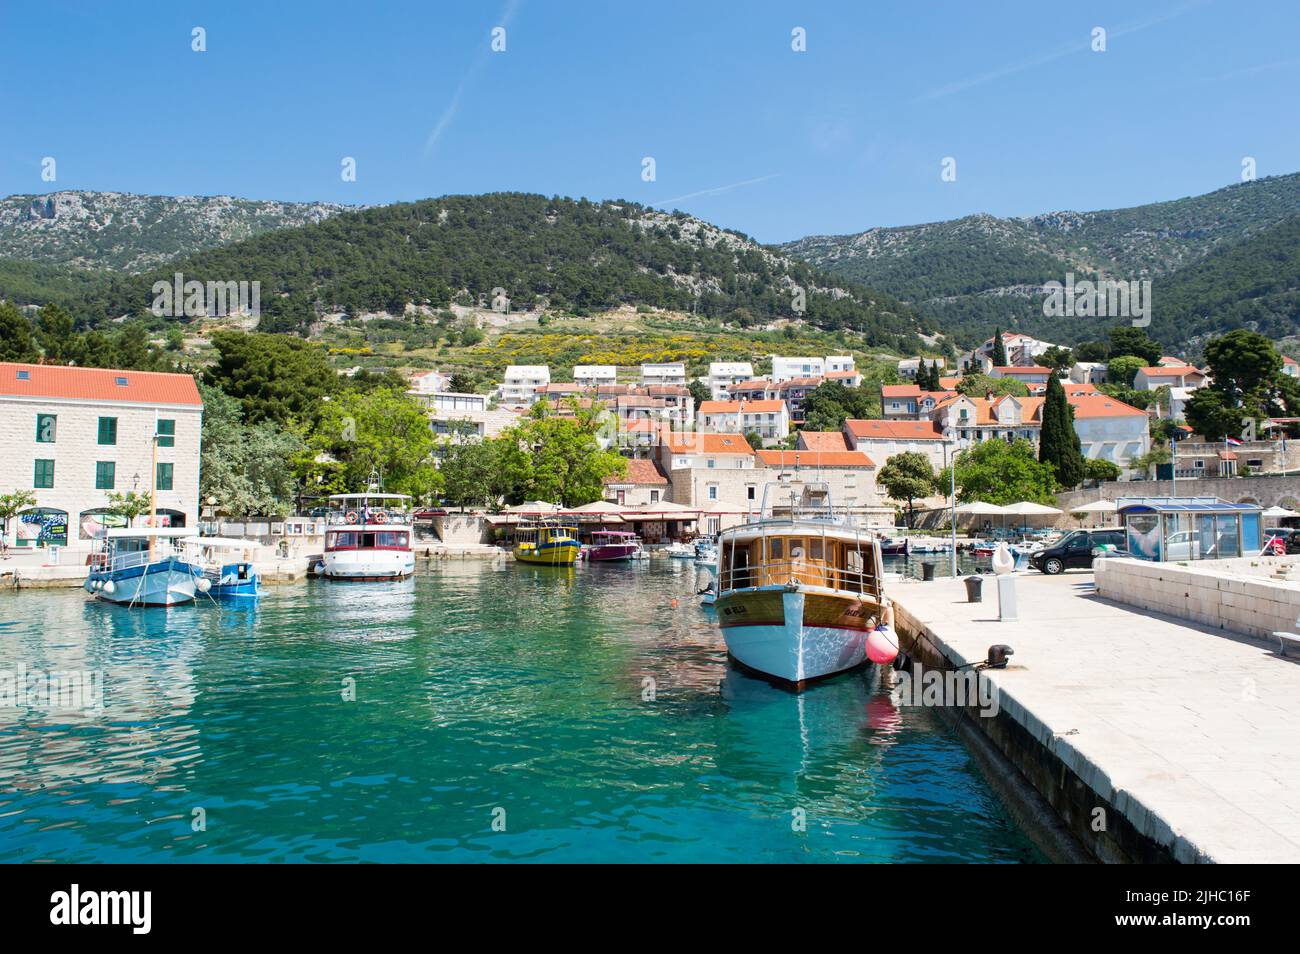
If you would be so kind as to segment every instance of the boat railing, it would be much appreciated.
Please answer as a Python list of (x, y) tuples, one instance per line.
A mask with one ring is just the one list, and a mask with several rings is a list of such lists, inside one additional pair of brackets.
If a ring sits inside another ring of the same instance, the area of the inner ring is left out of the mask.
[(409, 527), (412, 523), (411, 511), (397, 508), (370, 507), (372, 508), (350, 508), (343, 510), (329, 511), (325, 517), (327, 527), (354, 526), (364, 524), (394, 524)]
[(181, 556), (181, 552), (169, 544), (161, 542), (155, 545), (152, 555), (148, 549), (134, 550), (120, 552), (116, 551), (102, 552), (93, 556), (91, 562), (92, 569), (111, 572), (121, 572), (161, 560)]
[(719, 590), (744, 589), (763, 586), (794, 584), (824, 587), (835, 590), (879, 597), (881, 590), (879, 576), (867, 569), (857, 570), (838, 567), (823, 563), (803, 560), (781, 560), (771, 562), (720, 565), (718, 569)]

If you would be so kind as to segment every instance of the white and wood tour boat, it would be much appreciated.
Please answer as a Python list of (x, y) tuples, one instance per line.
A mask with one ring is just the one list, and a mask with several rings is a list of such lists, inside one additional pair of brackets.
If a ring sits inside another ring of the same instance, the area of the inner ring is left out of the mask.
[(364, 493), (332, 495), (325, 533), (325, 548), (322, 562), (317, 567), (317, 573), (330, 580), (370, 581), (403, 579), (414, 575), (413, 528), (409, 496), (372, 489)]
[(892, 610), (882, 588), (882, 563), (878, 537), (835, 516), (826, 483), (789, 481), (764, 488), (762, 512), (756, 521), (728, 528), (718, 535), (718, 587), (715, 608), (730, 656), (744, 667), (766, 677), (800, 688), (808, 682), (855, 668), (867, 661), (867, 639), (874, 629), (892, 623)]

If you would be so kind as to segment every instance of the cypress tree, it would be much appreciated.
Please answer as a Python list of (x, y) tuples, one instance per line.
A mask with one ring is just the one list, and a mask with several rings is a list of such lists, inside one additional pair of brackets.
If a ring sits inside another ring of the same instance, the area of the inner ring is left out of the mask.
[(1056, 375), (1049, 377), (1047, 392), (1043, 407), (1039, 451), (1039, 461), (1052, 464), (1061, 487), (1073, 488), (1083, 481), (1084, 469), (1080, 442), (1074, 427), (1073, 409), (1069, 404), (1063, 387)]
[(1008, 359), (1005, 346), (1000, 329), (995, 329), (994, 340), (994, 345), (992, 355), (993, 365), (996, 367), (1003, 367), (1008, 366)]

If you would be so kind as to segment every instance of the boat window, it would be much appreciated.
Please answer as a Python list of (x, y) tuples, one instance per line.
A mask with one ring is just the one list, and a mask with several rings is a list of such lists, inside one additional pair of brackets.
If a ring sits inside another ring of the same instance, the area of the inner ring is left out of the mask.
[(789, 541), (789, 551), (791, 560), (802, 560), (806, 555), (804, 547), (804, 542), (802, 538), (791, 538)]
[(774, 560), (783, 559), (784, 555), (784, 539), (776, 537), (769, 540), (769, 551), (770, 559)]
[(823, 540), (819, 538), (810, 538), (808, 548), (808, 559), (821, 561), (824, 560)]
[(377, 534), (379, 546), (392, 547), (405, 547), (407, 544), (407, 535), (405, 532), (393, 531), (387, 531)]

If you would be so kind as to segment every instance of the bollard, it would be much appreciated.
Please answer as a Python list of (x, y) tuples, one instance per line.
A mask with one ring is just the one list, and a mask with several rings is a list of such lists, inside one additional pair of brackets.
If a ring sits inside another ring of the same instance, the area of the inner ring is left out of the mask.
[(922, 565), (922, 577), (923, 581), (933, 581), (935, 572), (935, 564), (932, 562), (924, 562)]

